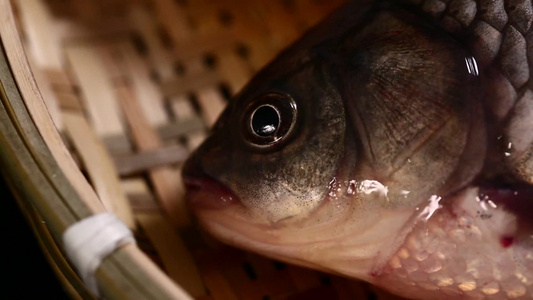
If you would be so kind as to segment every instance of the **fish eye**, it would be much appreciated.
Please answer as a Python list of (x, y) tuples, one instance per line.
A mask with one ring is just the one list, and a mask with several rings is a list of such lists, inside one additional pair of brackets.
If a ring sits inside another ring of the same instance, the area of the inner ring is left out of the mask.
[(265, 137), (275, 134), (280, 124), (280, 117), (279, 113), (276, 108), (270, 105), (262, 105), (255, 110), (252, 114), (251, 119), (251, 124), (252, 129), (258, 136)]
[(250, 103), (245, 110), (243, 123), (244, 131), (244, 136), (247, 142), (254, 146), (263, 147), (267, 147), (278, 144), (291, 133), (296, 121), (297, 111), (296, 103), (289, 95), (278, 93), (269, 93), (258, 98)]

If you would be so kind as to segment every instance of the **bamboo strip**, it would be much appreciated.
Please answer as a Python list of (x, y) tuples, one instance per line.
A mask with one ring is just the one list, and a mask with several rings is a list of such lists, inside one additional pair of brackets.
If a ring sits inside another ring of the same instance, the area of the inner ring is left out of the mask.
[(177, 96), (185, 94), (203, 90), (203, 89), (215, 86), (220, 82), (218, 77), (215, 72), (210, 71), (208, 72), (199, 72), (198, 74), (190, 75), (184, 78), (175, 78), (165, 81), (161, 85), (161, 89), (164, 95), (171, 97), (172, 96)]
[(194, 32), (192, 35), (193, 37), (202, 36), (207, 36), (220, 31), (223, 31), (227, 28), (220, 25), (222, 25), (217, 15), (218, 11), (228, 3), (217, 2), (219, 3), (211, 1), (197, 0), (189, 2), (182, 6), (185, 10), (189, 19), (193, 22)]
[(286, 267), (295, 285), (298, 290), (303, 291), (308, 290), (321, 285), (319, 274), (318, 272), (312, 270), (290, 265)]
[(32, 63), (32, 68), (38, 88), (41, 93), (46, 105), (48, 111), (58, 131), (62, 132), (64, 129), (63, 122), (61, 117), (60, 106), (59, 102), (56, 96), (52, 90), (52, 88), (49, 82), (36, 66), (34, 68)]
[(66, 50), (68, 59), (72, 67), (72, 69), (78, 81), (83, 96), (82, 101), (96, 132), (99, 136), (124, 135), (124, 128), (121, 122), (116, 96), (102, 61), (98, 54), (97, 50), (94, 46), (78, 44), (70, 46)]
[[(125, 74), (126, 69), (123, 61), (114, 64), (110, 57), (110, 52), (105, 56), (108, 68), (116, 72), (116, 82), (115, 86), (117, 95), (135, 142), (139, 150), (146, 151), (157, 149), (163, 145), (155, 130), (148, 123), (143, 113), (138, 100), (124, 80), (126, 79)], [(149, 171), (150, 178), (158, 198), (173, 222), (179, 226), (189, 226), (190, 221), (184, 202), (184, 193), (179, 172), (168, 167), (159, 167)]]
[(189, 149), (194, 150), (200, 146), (205, 140), (207, 136), (206, 134), (202, 132), (198, 132), (198, 133), (189, 134), (187, 138), (187, 145)]
[(225, 107), (225, 103), (222, 98), (222, 97), (218, 91), (213, 89), (204, 89), (197, 92), (198, 101), (202, 109), (202, 114), (206, 123), (208, 127), (212, 127)]
[(160, 20), (161, 24), (168, 30), (168, 33), (172, 40), (177, 41), (185, 40), (191, 37), (191, 35), (187, 21), (187, 18), (183, 10), (171, 0), (153, 0), (154, 3), (156, 14)]
[(47, 6), (40, 0), (18, 0), (17, 4), (21, 13), (21, 20), (28, 38), (29, 43), (29, 47), (32, 57), (39, 68), (51, 69), (53, 70), (62, 68), (63, 62), (62, 49), (58, 37), (53, 29), (53, 18)]
[[(181, 300), (193, 300), (181, 287), (176, 286), (174, 282), (165, 274), (143, 253), (134, 244), (128, 244), (117, 251), (106, 259), (97, 272), (97, 279), (103, 295), (114, 295), (113, 299), (149, 299), (160, 300), (164, 299)], [(120, 278), (127, 278), (127, 281), (121, 281)], [(139, 288), (142, 293), (139, 293)]]
[(125, 176), (147, 171), (152, 168), (156, 168), (161, 166), (183, 162), (186, 158), (189, 152), (182, 145), (174, 145), (172, 146), (164, 147), (162, 148), (133, 154), (116, 156), (113, 158), (118, 172), (121, 176)]
[[(170, 99), (170, 105), (177, 118), (181, 122), (192, 119), (195, 113), (188, 113), (193, 111), (192, 107), (188, 101), (184, 99), (183, 94), (189, 93), (198, 90), (198, 86), (203, 82), (207, 87), (218, 83), (214, 74), (211, 76), (203, 71), (198, 59), (194, 60), (188, 60), (185, 67), (188, 73), (196, 74), (200, 74), (192, 80), (187, 80), (185, 83), (183, 78), (178, 80), (174, 79), (174, 75), (173, 70), (169, 70), (169, 66), (173, 65), (168, 57), (168, 53), (162, 45), (162, 41), (155, 36), (156, 27), (146, 14), (141, 12), (137, 12), (140, 22), (144, 25), (141, 31), (149, 46), (149, 53), (151, 60), (155, 61), (160, 79), (163, 83), (161, 89), (164, 95)], [(180, 30), (189, 30), (187, 25), (184, 22), (183, 11), (174, 8), (166, 9), (171, 3), (163, 1), (156, 1), (156, 15), (164, 20), (161, 23), (166, 24), (164, 19), (172, 15), (179, 15), (183, 18), (173, 18), (181, 24), (176, 27), (172, 25), (171, 27), (170, 38), (175, 42), (181, 42), (191, 35), (179, 33)], [(194, 148), (202, 142), (205, 136), (201, 133), (187, 134), (189, 149)], [(176, 101), (180, 103), (178, 108), (174, 105)], [(199, 83), (197, 86), (193, 84)]]
[(218, 32), (204, 35), (194, 36), (185, 40), (179, 40), (175, 41), (176, 44), (174, 54), (178, 60), (185, 61), (196, 58), (202, 53), (218, 53), (222, 51), (231, 49), (240, 38), (231, 30), (219, 30)]
[(256, 280), (239, 283), (239, 289), (238, 291), (241, 299), (262, 299), (266, 297), (272, 297), (290, 294), (295, 292), (296, 290), (287, 272), (278, 272), (264, 277), (260, 278), (260, 280)]
[(239, 14), (235, 14), (235, 30), (239, 37), (244, 36), (240, 41), (240, 45), (236, 50), (241, 53), (239, 54), (246, 62), (246, 63), (252, 71), (257, 71), (266, 64), (266, 62), (270, 61), (278, 49), (272, 45), (269, 28), (265, 20), (264, 11), (261, 10), (261, 5), (250, 1), (247, 6), (243, 6), (239, 3), (234, 5), (240, 7)]
[(201, 268), (201, 272), (206, 285), (211, 293), (213, 299), (218, 300), (235, 300), (239, 299), (238, 297), (224, 276), (220, 271), (215, 268), (211, 267), (205, 267)]
[(297, 17), (304, 26), (305, 30), (306, 29), (316, 24), (327, 15), (338, 7), (338, 3), (335, 1), (322, 1), (318, 2), (313, 0), (297, 0), (295, 7), (294, 12)]
[(72, 5), (71, 10), (77, 12), (84, 12), (75, 16), (79, 17), (83, 17), (84, 21), (89, 22), (97, 22), (104, 18), (104, 19), (108, 19), (116, 17), (121, 15), (124, 11), (124, 9), (128, 3), (128, 1), (120, 0), (107, 0), (103, 1), (73, 1), (69, 4)]
[(214, 4), (210, 1), (195, 1), (189, 4), (190, 8), (194, 15), (194, 19), (197, 20), (197, 27), (194, 37), (189, 39), (186, 44), (179, 44), (179, 51), (178, 55), (183, 61), (198, 56), (198, 53), (208, 53), (217, 55), (217, 64), (216, 69), (220, 78), (228, 83), (232, 94), (236, 94), (248, 80), (251, 74), (240, 59), (236, 57), (235, 50), (238, 41), (257, 34), (257, 30), (252, 30), (255, 26), (242, 26), (236, 27), (229, 24), (224, 27), (223, 23), (217, 15), (223, 11), (225, 5), (234, 4), (239, 12), (243, 13), (241, 6), (247, 6), (247, 4), (235, 5), (238, 4), (234, 2)]
[(130, 19), (135, 29), (140, 35), (142, 41), (144, 41), (143, 46), (147, 48), (147, 54), (150, 61), (150, 65), (154, 66), (154, 69), (162, 80), (166, 80), (172, 77), (174, 73), (172, 61), (169, 51), (163, 45), (157, 34), (158, 28), (152, 17), (144, 10), (138, 6), (133, 6), (130, 12)]
[(70, 93), (59, 93), (57, 91), (55, 95), (58, 101), (58, 104), (62, 110), (71, 110), (75, 111), (82, 112), (84, 111), (84, 107), (82, 105), (79, 101), (78, 97)]
[(111, 135), (105, 136), (101, 138), (108, 151), (113, 155), (118, 155), (132, 152), (132, 144), (129, 139), (129, 136), (126, 136), (122, 134), (113, 134), (115, 135)]
[[(172, 17), (173, 21), (169, 34), (176, 46), (176, 58), (186, 61), (186, 68), (189, 74), (197, 74), (195, 78), (185, 82), (181, 79), (170, 83), (167, 82), (163, 88), (166, 95), (185, 93), (195, 91), (201, 104), (204, 103), (203, 109), (204, 117), (207, 122), (208, 126), (212, 125), (222, 110), (225, 105), (218, 93), (212, 90), (208, 91), (202, 90), (202, 87), (215, 86), (218, 84), (218, 77), (214, 74), (210, 78), (203, 71), (203, 67), (198, 57), (195, 57), (197, 53), (209, 52), (212, 49), (220, 48), (220, 45), (226, 45), (230, 44), (234, 34), (222, 32), (217, 32), (216, 36), (202, 36), (200, 31), (198, 36), (194, 35), (191, 29), (183, 21), (185, 18), (185, 13), (182, 8), (171, 4), (168, 0), (156, 0), (156, 9), (164, 24), (168, 24)], [(180, 90), (179, 86), (185, 86), (187, 89)], [(212, 101), (209, 105), (205, 105), (208, 101)], [(178, 25), (175, 25), (177, 19)]]
[(84, 24), (80, 19), (71, 16), (67, 19), (55, 19), (53, 30), (60, 39), (63, 49), (67, 44), (75, 43), (81, 40), (87, 40), (85, 41), (93, 40), (112, 39), (124, 36), (130, 33), (132, 29), (130, 24), (121, 19), (117, 19), (109, 20), (102, 17), (93, 20), (89, 23)]
[(83, 161), (91, 182), (104, 206), (107, 210), (113, 213), (129, 227), (134, 228), (135, 226), (132, 211), (130, 206), (119, 183), (118, 175), (111, 158), (104, 146), (98, 138), (86, 120), (81, 114), (73, 112), (63, 112), (63, 116), (66, 126), (66, 131)]
[(47, 80), (53, 88), (55, 90), (60, 90), (65, 89), (72, 92), (72, 88), (73, 84), (71, 79), (63, 70), (57, 69), (44, 69), (40, 71), (43, 72), (46, 77)]
[(263, 6), (260, 10), (265, 12), (266, 15), (263, 18), (266, 22), (270, 35), (270, 39), (272, 44), (278, 51), (282, 48), (295, 40), (300, 34), (294, 19), (284, 8), (280, 2), (276, 1), (265, 1), (260, 4)]
[[(150, 178), (161, 204), (172, 220), (179, 226), (188, 226), (190, 222), (184, 201), (184, 191), (180, 180), (179, 173), (169, 167), (160, 167), (149, 171)], [(122, 108), (136, 144), (139, 150), (146, 151), (161, 148), (162, 142), (157, 135), (155, 130), (150, 127), (143, 115), (138, 103), (130, 89), (123, 83), (117, 83), (116, 90)]]
[(62, 50), (57, 36), (52, 30), (53, 24), (53, 20), (47, 7), (39, 0), (29, 0), (27, 1), (18, 1), (17, 3), (20, 13), (20, 18), (29, 42), (25, 45), (29, 50), (32, 55), (32, 59), (29, 59), (39, 89), (42, 94), (53, 121), (59, 131), (63, 131), (63, 126), (59, 110), (59, 105), (57, 99), (53, 94), (49, 83), (38, 69), (59, 69), (63, 65), (62, 56)]
[[(184, 94), (178, 94), (175, 96), (170, 98), (170, 106), (172, 111), (176, 117), (181, 122), (189, 121), (198, 118), (197, 114), (191, 103)], [(216, 85), (216, 74), (212, 72), (206, 72), (205, 66), (200, 59), (191, 59), (184, 64), (187, 71), (187, 76), (176, 81), (177, 84), (182, 83), (185, 81), (193, 83), (190, 79), (185, 79), (193, 77), (196, 78), (201, 82), (206, 78), (208, 74), (212, 74), (212, 81), (205, 85)], [(186, 135), (188, 150), (194, 150), (205, 138), (204, 132), (192, 132)], [(181, 91), (180, 93), (190, 92), (192, 93), (201, 88), (193, 87), (188, 90), (190, 91)], [(166, 87), (162, 87), (163, 91)]]
[(249, 264), (252, 269), (253, 267), (254, 274), (259, 278), (273, 274), (278, 272), (275, 267), (275, 263), (271, 260), (253, 253), (246, 253), (246, 260)]
[(176, 117), (181, 123), (186, 122), (193, 120), (198, 120), (202, 121), (202, 119), (197, 117), (196, 113), (194, 109), (191, 105), (186, 97), (182, 95), (172, 98), (171, 103), (171, 107)]
[[(168, 275), (177, 282), (194, 297), (202, 296), (206, 294), (200, 274), (192, 257), (179, 235), (175, 230), (170, 222), (161, 214), (159, 209), (153, 209), (157, 207), (153, 199), (145, 198), (141, 205), (142, 209), (136, 211), (135, 215), (139, 224), (151, 241), (160, 257)], [(147, 185), (142, 179), (129, 179), (122, 182), (126, 192), (130, 195), (150, 195)], [(139, 208), (139, 202), (136, 206)]]
[(190, 76), (195, 76), (197, 77), (203, 74), (214, 71), (207, 66), (204, 59), (205, 59), (204, 55), (201, 53), (197, 53), (199, 54), (195, 57), (189, 58), (189, 59), (183, 62), (186, 72), (186, 76), (182, 79), (186, 79)]
[[(196, 115), (191, 115), (191, 118), (188, 119), (186, 118), (182, 121), (180, 116), (180, 121), (178, 122), (169, 123), (163, 126), (158, 128), (158, 133), (160, 137), (164, 140), (175, 139), (186, 135), (190, 133), (202, 132), (205, 130), (205, 126), (201, 119), (195, 116)], [(186, 108), (182, 109), (192, 109), (189, 104)], [(176, 100), (172, 102), (176, 105), (179, 106)], [(182, 108), (178, 108), (179, 111)]]
[[(184, 96), (172, 98), (171, 104), (171, 108), (178, 120), (182, 120), (184, 122), (199, 119), (193, 109), (191, 105), (188, 101)], [(203, 131), (196, 131), (187, 135), (187, 149), (192, 150), (199, 146), (205, 139), (206, 135)]]
[(251, 69), (248, 68), (241, 58), (240, 59), (234, 51), (225, 51), (220, 53), (220, 61), (218, 69), (219, 76), (226, 82), (229, 84), (231, 94), (235, 94), (241, 90), (248, 81), (251, 75)]
[(184, 243), (169, 222), (159, 213), (147, 212), (137, 212), (136, 218), (145, 231), (155, 247), (163, 262), (168, 275), (183, 287), (188, 293), (194, 297), (199, 297), (206, 294), (200, 274), (191, 256)]
[(121, 184), (123, 189), (126, 193), (130, 202), (134, 212), (161, 212), (161, 208), (156, 202), (153, 196), (150, 192), (143, 177), (135, 177), (133, 178), (122, 179)]
[[(217, 76), (214, 73), (211, 81), (204, 72), (204, 68), (196, 54), (199, 53), (208, 52), (212, 49), (217, 49), (232, 43), (232, 39), (234, 35), (230, 32), (218, 31), (215, 36), (202, 36), (201, 27), (198, 35), (193, 35), (193, 31), (181, 21), (184, 17), (185, 13), (180, 7), (170, 4), (168, 0), (158, 0), (156, 5), (159, 9), (159, 12), (163, 22), (169, 22), (170, 17), (178, 18), (178, 27), (173, 22), (172, 30), (168, 33), (176, 45), (176, 54), (179, 59), (186, 61), (186, 68), (190, 74), (198, 74), (195, 78), (187, 82), (180, 80), (171, 84), (166, 83), (166, 91), (168, 94), (170, 87), (176, 93), (185, 93), (190, 90), (195, 92), (202, 107), (202, 111), (207, 124), (210, 127), (215, 121), (225, 105), (217, 91), (210, 89), (202, 88), (202, 84), (206, 87), (216, 86), (219, 81)], [(189, 90), (179, 90), (178, 82), (182, 86), (187, 86)], [(210, 5), (204, 8), (209, 9)]]
[(163, 96), (161, 92), (158, 88), (152, 81), (149, 76), (149, 72), (139, 56), (130, 44), (125, 43), (118, 46), (118, 51), (124, 62), (125, 71), (123, 72), (130, 78), (130, 82), (144, 114), (151, 126), (161, 126), (165, 125), (170, 121), (165, 111), (163, 101)]
[(268, 42), (263, 39), (255, 38), (248, 41), (247, 44), (249, 55), (247, 60), (251, 66), (253, 71), (258, 71), (274, 58), (277, 52), (275, 47)]

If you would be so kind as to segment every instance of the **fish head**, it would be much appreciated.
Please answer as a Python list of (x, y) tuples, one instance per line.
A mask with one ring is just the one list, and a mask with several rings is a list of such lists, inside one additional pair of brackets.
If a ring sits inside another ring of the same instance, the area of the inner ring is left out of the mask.
[[(324, 68), (324, 61), (309, 51), (298, 49), (284, 56), (264, 71), (233, 99), (221, 116), (207, 139), (191, 157), (185, 166), (185, 178), (189, 184), (200, 178), (202, 182), (206, 178), (223, 186), (228, 193), (228, 197), (219, 197), (215, 194), (204, 199), (204, 195), (192, 198), (190, 202), (210, 206), (230, 207), (234, 203), (246, 217), (263, 224), (278, 224), (285, 220), (300, 218), (312, 211), (321, 203), (328, 189), (328, 184), (335, 175), (344, 152), (345, 120), (343, 103), (338, 91)], [(201, 184), (194, 187), (201, 190)]]
[[(460, 40), (424, 17), (386, 2), (361, 1), (346, 6), (309, 32), (257, 74), (243, 90), (231, 100), (205, 142), (193, 153), (184, 166), (184, 180), (187, 187), (187, 200), (198, 219), (209, 232), (227, 243), (287, 262), (374, 282), (377, 275), (385, 272), (412, 236), (424, 236), (421, 232), (430, 232), (419, 224), (448, 218), (459, 225), (462, 214), (474, 214), (478, 179), (494, 174), (487, 167), (494, 127), (488, 126), (485, 103), (490, 79), (483, 75), (470, 48)], [(504, 231), (517, 229), (509, 225)], [(447, 236), (441, 243), (451, 242)]]
[[(339, 265), (338, 257), (361, 257), (362, 272), (368, 273), (368, 264), (390, 246), (399, 242), (397, 238), (417, 212), (417, 206), (444, 189), (450, 190), (463, 183), (449, 180), (467, 147), (467, 136), (472, 134), (472, 116), (477, 112), (471, 99), (476, 79), (470, 76), (463, 60), (467, 55), (464, 49), (447, 36), (442, 37), (412, 21), (405, 15), (386, 11), (372, 11), (369, 7), (369, 13), (356, 13), (362, 20), (332, 34), (330, 30), (316, 29), (283, 53), (253, 79), (229, 104), (214, 127), (211, 134), (187, 161), (184, 170), (189, 202), (203, 224), (226, 242), (284, 260), (326, 269)], [(357, 263), (352, 263), (350, 274), (358, 273)], [(475, 148), (477, 157), (483, 157), (483, 149)], [(456, 174), (456, 178), (471, 177), (467, 174)], [(337, 247), (342, 240), (346, 247)]]

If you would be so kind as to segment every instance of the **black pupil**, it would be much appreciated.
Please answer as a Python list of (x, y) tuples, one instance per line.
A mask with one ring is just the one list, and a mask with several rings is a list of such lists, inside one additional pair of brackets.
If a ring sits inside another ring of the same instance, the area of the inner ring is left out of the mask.
[(274, 134), (279, 126), (280, 119), (277, 111), (273, 107), (264, 105), (260, 107), (253, 113), (252, 118), (252, 127), (254, 131), (257, 135), (265, 137)]

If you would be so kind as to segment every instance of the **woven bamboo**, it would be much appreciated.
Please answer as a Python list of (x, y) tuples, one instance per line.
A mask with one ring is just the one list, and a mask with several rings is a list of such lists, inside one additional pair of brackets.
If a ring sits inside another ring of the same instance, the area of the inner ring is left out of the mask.
[(90, 215), (108, 210), (113, 212), (134, 231), (138, 244), (122, 247), (104, 260), (96, 275), (103, 297), (110, 299), (398, 299), (366, 284), (277, 262), (220, 244), (198, 228), (184, 206), (180, 167), (185, 157), (200, 143), (230, 97), (240, 89), (252, 75), (286, 46), (343, 1), (297, 0), (210, 1), (202, 0), (110, 0), (104, 1), (32, 0), (0, 1), (0, 36), (3, 48), (0, 57), (0, 155), (2, 171), (38, 237), (43, 250), (71, 298), (94, 299), (62, 253), (61, 235), (71, 224)]

